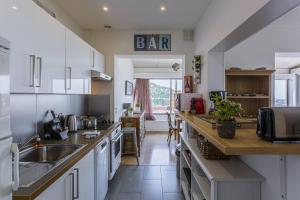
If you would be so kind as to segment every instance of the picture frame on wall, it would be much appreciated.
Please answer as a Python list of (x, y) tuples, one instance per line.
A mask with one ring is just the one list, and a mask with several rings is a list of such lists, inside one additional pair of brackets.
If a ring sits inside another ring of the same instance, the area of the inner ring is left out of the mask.
[(132, 96), (133, 94), (133, 83), (127, 80), (125, 82), (125, 95)]

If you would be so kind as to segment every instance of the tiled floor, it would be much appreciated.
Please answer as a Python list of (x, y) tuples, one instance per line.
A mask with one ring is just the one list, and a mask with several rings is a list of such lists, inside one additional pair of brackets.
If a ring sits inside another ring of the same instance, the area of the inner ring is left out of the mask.
[(106, 200), (184, 200), (179, 181), (176, 176), (176, 158), (175, 151), (176, 143), (173, 137), (170, 147), (168, 145), (166, 140), (167, 138), (167, 133), (147, 133), (145, 140), (144, 140), (140, 158), (140, 166), (136, 166), (136, 162), (135, 157), (122, 157), (122, 165), (118, 170), (113, 180), (109, 184), (109, 189)]
[(109, 200), (184, 200), (181, 190), (179, 180), (176, 176), (176, 166), (121, 166), (117, 172), (113, 180), (109, 184), (109, 191), (106, 199)]
[[(177, 142), (175, 141), (173, 136), (172, 138), (170, 146), (168, 146), (167, 139), (167, 132), (148, 132), (143, 142), (141, 150), (141, 155), (139, 159), (140, 161), (140, 165), (175, 165), (176, 163), (176, 158), (175, 154), (176, 146)], [(136, 160), (135, 156), (124, 156), (126, 157), (122, 157), (122, 164), (125, 165), (136, 165)]]

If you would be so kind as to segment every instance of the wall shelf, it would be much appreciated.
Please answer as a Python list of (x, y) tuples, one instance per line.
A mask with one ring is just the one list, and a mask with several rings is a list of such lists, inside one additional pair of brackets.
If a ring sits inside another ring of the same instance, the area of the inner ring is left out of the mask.
[[(260, 107), (267, 107), (271, 106), (271, 99), (272, 93), (271, 89), (272, 81), (272, 74), (275, 70), (225, 70), (225, 87), (227, 92), (233, 94), (238, 94), (238, 96), (228, 96), (227, 98), (233, 101), (241, 104), (244, 111), (243, 115), (248, 116), (256, 116)], [(259, 94), (256, 96), (244, 96), (241, 94), (254, 94)]]

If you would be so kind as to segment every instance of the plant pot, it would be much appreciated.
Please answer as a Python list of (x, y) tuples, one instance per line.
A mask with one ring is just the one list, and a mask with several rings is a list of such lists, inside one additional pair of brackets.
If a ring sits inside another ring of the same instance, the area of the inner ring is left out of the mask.
[(235, 136), (236, 127), (236, 123), (235, 120), (227, 121), (219, 121), (218, 119), (217, 123), (217, 127), (218, 135), (222, 138), (229, 139), (233, 139)]
[(133, 115), (133, 111), (129, 112), (131, 111), (128, 111), (128, 117), (132, 117)]

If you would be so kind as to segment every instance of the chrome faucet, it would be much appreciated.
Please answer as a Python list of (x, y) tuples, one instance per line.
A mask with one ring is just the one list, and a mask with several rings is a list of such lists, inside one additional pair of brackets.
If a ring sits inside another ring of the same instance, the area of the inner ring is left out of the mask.
[(29, 137), (24, 141), (26, 142), (20, 143), (18, 145), (20, 151), (26, 149), (28, 147), (33, 145), (34, 144), (39, 144), (41, 140), (41, 139), (38, 135), (34, 135)]

